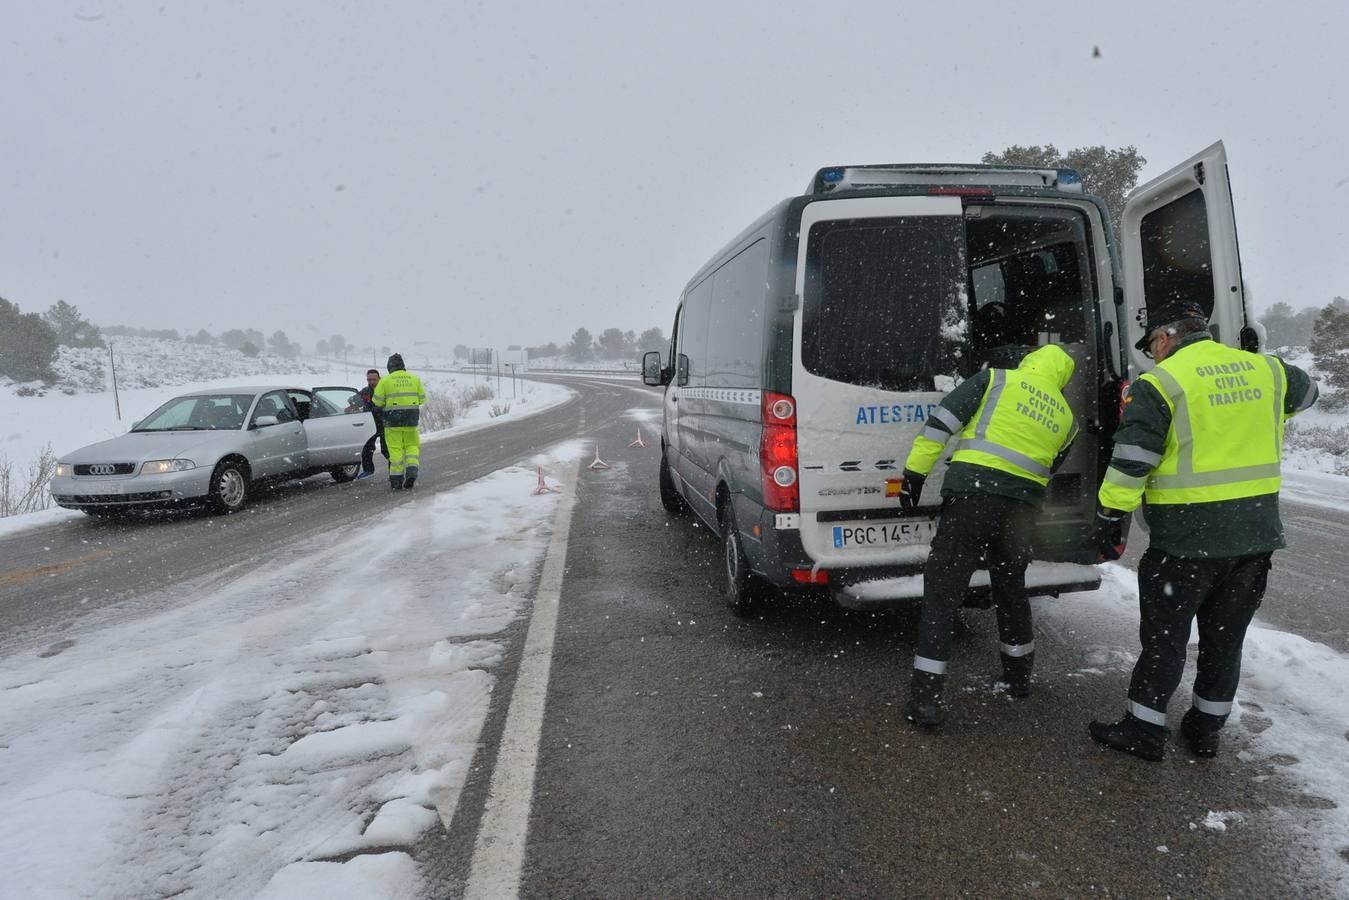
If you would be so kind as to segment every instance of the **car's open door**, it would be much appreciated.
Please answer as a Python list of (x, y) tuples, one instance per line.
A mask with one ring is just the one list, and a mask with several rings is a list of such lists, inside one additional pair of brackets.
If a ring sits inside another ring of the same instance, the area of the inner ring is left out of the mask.
[(1208, 314), (1213, 337), (1225, 344), (1253, 349), (1254, 337), (1244, 299), (1233, 205), (1224, 146), (1220, 140), (1170, 171), (1132, 191), (1124, 203), (1120, 226), (1126, 312), (1124, 317), (1134, 375), (1152, 368), (1153, 362), (1131, 347), (1142, 335), (1148, 306), (1189, 301)]
[(312, 466), (349, 465), (360, 461), (362, 448), (376, 433), (372, 414), (366, 411), (364, 403), (355, 388), (340, 386), (322, 386), (312, 389), (311, 413), (305, 424)]

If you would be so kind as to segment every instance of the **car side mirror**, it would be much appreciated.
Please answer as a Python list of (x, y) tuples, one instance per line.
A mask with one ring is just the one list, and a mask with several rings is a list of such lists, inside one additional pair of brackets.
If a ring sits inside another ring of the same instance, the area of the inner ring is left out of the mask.
[(272, 426), (278, 424), (278, 418), (273, 415), (263, 415), (254, 419), (253, 428), (260, 428)]
[(677, 381), (678, 385), (683, 386), (687, 385), (689, 381), (689, 376), (690, 364), (687, 355), (680, 353), (677, 358)]
[(660, 386), (667, 383), (668, 379), (664, 377), (664, 373), (661, 361), (661, 354), (657, 351), (647, 351), (642, 358), (642, 375), (644, 384), (651, 386)]

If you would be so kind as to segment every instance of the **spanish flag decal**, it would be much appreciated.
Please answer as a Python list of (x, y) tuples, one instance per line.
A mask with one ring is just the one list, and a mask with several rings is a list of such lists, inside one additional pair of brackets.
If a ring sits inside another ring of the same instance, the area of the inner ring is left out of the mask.
[(885, 483), (885, 496), (888, 498), (895, 498), (900, 496), (903, 482), (903, 479), (887, 479)]

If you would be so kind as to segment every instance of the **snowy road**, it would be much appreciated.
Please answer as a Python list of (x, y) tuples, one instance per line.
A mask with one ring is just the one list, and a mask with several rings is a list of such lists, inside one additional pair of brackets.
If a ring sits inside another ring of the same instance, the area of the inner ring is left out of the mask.
[(598, 379), (574, 379), (580, 398), (527, 420), (430, 446), (423, 489), (411, 506), (367, 485), (295, 488), (240, 518), (191, 517), (125, 530), (81, 521), (0, 540), (0, 846), (25, 853), (7, 866), (26, 896), (456, 896), (467, 888), (516, 682), (554, 499), (529, 497), (531, 457), (549, 448), (551, 471), (573, 471), (597, 439), (612, 469), (578, 469), (521, 881), (522, 896), (939, 896), (1345, 896), (1349, 888), (1349, 777), (1345, 765), (1346, 612), (1338, 595), (1349, 514), (1331, 502), (1285, 502), (1290, 550), (1277, 556), (1266, 605), (1248, 643), (1241, 705), (1218, 761), (1200, 763), (1178, 750), (1157, 766), (1099, 750), (1084, 735), (1087, 719), (1119, 711), (1137, 639), (1132, 573), (1113, 565), (1100, 592), (1037, 602), (1037, 683), (1031, 700), (1013, 704), (991, 686), (998, 644), (991, 614), (974, 612), (954, 651), (951, 721), (939, 736), (914, 732), (898, 716), (914, 640), (914, 617), (795, 605), (743, 622), (719, 606), (719, 546), (706, 530), (664, 513), (655, 494), (657, 446), (624, 449), (642, 422), (650, 439), (658, 412), (653, 395)]

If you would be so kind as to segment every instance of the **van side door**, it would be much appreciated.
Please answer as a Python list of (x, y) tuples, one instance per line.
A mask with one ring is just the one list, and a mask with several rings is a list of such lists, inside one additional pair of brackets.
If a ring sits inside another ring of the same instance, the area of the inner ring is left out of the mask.
[(1208, 314), (1214, 338), (1227, 345), (1242, 346), (1244, 332), (1247, 349), (1254, 349), (1250, 317), (1244, 300), (1236, 228), (1225, 149), (1221, 140), (1157, 178), (1135, 189), (1126, 199), (1121, 216), (1121, 249), (1126, 307), (1125, 320), (1133, 374), (1149, 370), (1154, 364), (1132, 345), (1142, 337), (1148, 304), (1190, 302)]

